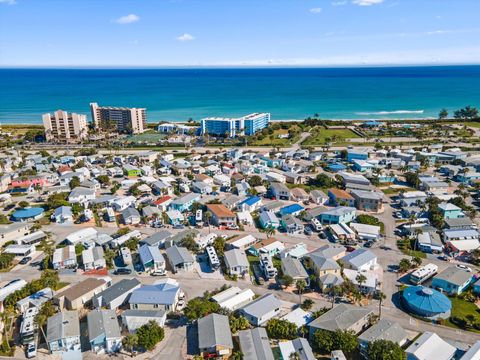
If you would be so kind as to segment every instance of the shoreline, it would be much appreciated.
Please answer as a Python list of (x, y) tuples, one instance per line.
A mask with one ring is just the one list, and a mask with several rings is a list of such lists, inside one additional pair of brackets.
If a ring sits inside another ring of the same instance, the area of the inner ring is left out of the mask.
[[(432, 117), (422, 117), (420, 118), (384, 118), (380, 119), (376, 118), (360, 119), (356, 118), (340, 119), (332, 119), (320, 118), (319, 120), (323, 121), (354, 122), (366, 122), (370, 121), (383, 122), (403, 122), (422, 121), (426, 121), (439, 120), (438, 118)], [(4, 126), (10, 127), (21, 126), (43, 127), (43, 124), (39, 123), (19, 122), (0, 122), (0, 128)], [(190, 122), (182, 120), (178, 121), (174, 120), (159, 120), (154, 122), (147, 121), (147, 126), (156, 125), (160, 123), (170, 123), (187, 124)], [(292, 122), (302, 122), (306, 119), (271, 119), (269, 123)], [(444, 119), (440, 121), (455, 121), (455, 119)]]

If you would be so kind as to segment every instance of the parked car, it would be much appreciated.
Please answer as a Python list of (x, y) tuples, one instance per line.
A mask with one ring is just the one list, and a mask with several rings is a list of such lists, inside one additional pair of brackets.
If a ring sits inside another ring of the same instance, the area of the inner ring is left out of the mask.
[(19, 264), (23, 265), (27, 264), (31, 259), (32, 261), (32, 258), (28, 256), (20, 260)]
[(152, 276), (166, 276), (166, 272), (164, 271), (154, 271), (149, 274)]
[(27, 358), (32, 358), (36, 357), (37, 351), (36, 346), (34, 342), (27, 344), (26, 355)]
[(178, 225), (174, 225), (173, 228), (176, 229), (183, 229), (186, 227), (182, 224), (176, 224)]
[(127, 275), (131, 274), (132, 270), (127, 268), (119, 268), (114, 271), (115, 276), (116, 275)]
[(304, 229), (304, 234), (307, 235), (312, 235), (312, 231), (313, 232), (311, 228), (312, 227), (307, 227), (307, 225)]
[(373, 243), (374, 242), (369, 241), (365, 243), (364, 246), (365, 247), (369, 248), (372, 247)]
[(356, 250), (356, 248), (352, 246), (346, 246), (346, 252), (352, 252)]
[(457, 264), (456, 266), (459, 270), (460, 269), (464, 270), (468, 272), (472, 272), (472, 269), (469, 267), (465, 265), (461, 264)]

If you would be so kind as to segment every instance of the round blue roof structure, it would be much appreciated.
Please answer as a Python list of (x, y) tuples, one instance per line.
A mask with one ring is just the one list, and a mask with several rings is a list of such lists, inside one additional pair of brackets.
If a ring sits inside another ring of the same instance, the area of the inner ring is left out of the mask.
[(451, 307), (452, 307), (450, 299), (446, 296), (438, 291), (430, 288), (425, 287), (418, 285), (420, 286), (411, 286), (404, 289), (402, 296), (405, 304), (408, 309), (417, 315), (428, 318), (447, 317), (450, 315)]
[(29, 207), (31, 208), (26, 208), (15, 211), (12, 215), (13, 220), (18, 221), (25, 221), (31, 219), (35, 219), (42, 215), (44, 211), (44, 209), (40, 207)]

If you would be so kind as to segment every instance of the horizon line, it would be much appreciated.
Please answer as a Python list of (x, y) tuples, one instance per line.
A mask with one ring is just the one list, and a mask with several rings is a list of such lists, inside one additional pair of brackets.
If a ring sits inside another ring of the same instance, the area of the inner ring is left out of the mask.
[(313, 64), (309, 65), (293, 64), (279, 64), (235, 65), (0, 65), (0, 69), (270, 69), (295, 68), (299, 69), (303, 68), (308, 69), (330, 69), (367, 68), (393, 68), (416, 67), (447, 67), (470, 66), (480, 66), (480, 62), (476, 63), (432, 63), (404, 64), (400, 63), (396, 64), (365, 64), (339, 65)]

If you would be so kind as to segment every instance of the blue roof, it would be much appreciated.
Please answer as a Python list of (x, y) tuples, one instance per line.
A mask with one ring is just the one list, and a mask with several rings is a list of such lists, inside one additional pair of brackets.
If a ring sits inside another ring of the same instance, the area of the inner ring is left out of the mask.
[(295, 213), (296, 212), (304, 210), (304, 208), (298, 204), (291, 204), (280, 209), (279, 212), (279, 213), (281, 216)]
[(32, 208), (27, 208), (18, 210), (14, 212), (12, 216), (13, 216), (14, 219), (26, 219), (35, 217), (43, 213), (44, 209), (40, 207), (30, 207)]
[(147, 264), (151, 262), (157, 263), (161, 263), (165, 261), (158, 247), (154, 246), (150, 246), (146, 244), (143, 244), (139, 249), (139, 254), (143, 264)]
[(245, 204), (251, 206), (260, 201), (261, 200), (260, 197), (256, 196), (252, 196), (243, 201), (241, 204)]
[(345, 170), (346, 168), (346, 166), (342, 164), (338, 163), (334, 163), (329, 165), (328, 164), (328, 168), (331, 170), (337, 171), (338, 170)]
[(429, 317), (448, 312), (451, 310), (451, 302), (448, 297), (436, 290), (418, 285), (420, 286), (412, 286), (405, 288), (402, 295), (406, 306), (412, 311), (422, 316)]

